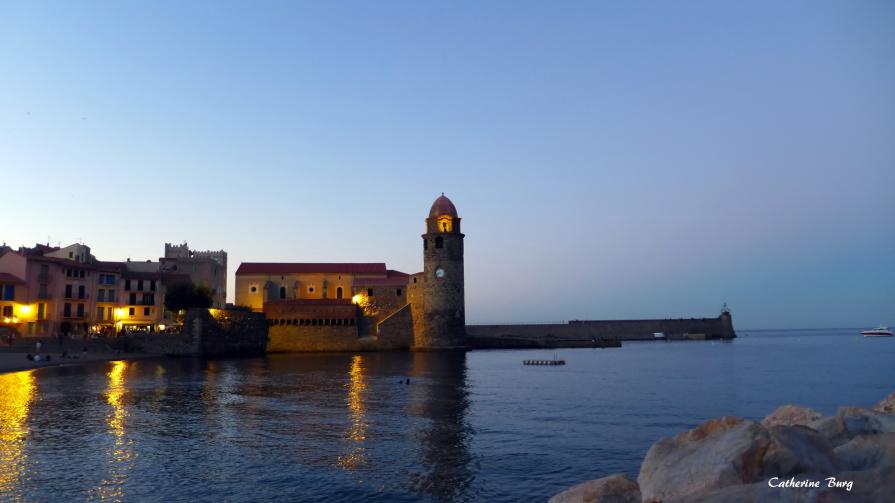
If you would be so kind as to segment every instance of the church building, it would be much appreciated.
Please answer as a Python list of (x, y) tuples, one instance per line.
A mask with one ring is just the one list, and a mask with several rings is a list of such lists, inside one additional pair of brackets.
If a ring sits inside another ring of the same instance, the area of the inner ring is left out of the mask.
[(265, 314), (270, 325), (268, 352), (387, 350), (440, 350), (465, 349), (465, 321), (463, 243), (459, 216), (453, 203), (443, 194), (434, 201), (426, 221), (426, 232), (422, 235), (423, 271), (412, 275), (389, 269), (382, 263), (242, 263), (236, 271), (236, 304)]

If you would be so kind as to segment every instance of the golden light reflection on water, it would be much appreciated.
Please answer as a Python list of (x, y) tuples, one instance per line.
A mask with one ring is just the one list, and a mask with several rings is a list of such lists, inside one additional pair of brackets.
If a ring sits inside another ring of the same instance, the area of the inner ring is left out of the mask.
[(109, 453), (109, 476), (102, 484), (98, 491), (99, 496), (102, 501), (120, 501), (124, 498), (122, 486), (127, 478), (134, 456), (131, 442), (126, 436), (126, 423), (129, 412), (123, 400), (126, 393), (125, 378), (129, 363), (125, 361), (115, 361), (107, 374), (108, 381), (105, 396), (110, 409), (107, 415), (108, 432), (113, 437), (114, 442)]
[(347, 433), (347, 438), (349, 445), (349, 452), (338, 458), (338, 466), (347, 470), (353, 470), (362, 466), (365, 462), (365, 449), (363, 444), (366, 439), (367, 424), (365, 415), (366, 411), (365, 396), (367, 387), (363, 357), (356, 354), (352, 359), (349, 371), (349, 375), (347, 403), (352, 423)]
[(35, 393), (35, 379), (31, 370), (0, 375), (0, 496), (7, 496), (12, 497), (25, 471), (25, 460), (24, 450), (25, 438), (28, 432), (27, 421), (32, 400)]

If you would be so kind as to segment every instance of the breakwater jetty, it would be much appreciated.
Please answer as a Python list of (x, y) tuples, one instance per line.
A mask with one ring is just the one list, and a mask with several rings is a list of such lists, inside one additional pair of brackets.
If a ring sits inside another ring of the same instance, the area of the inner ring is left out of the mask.
[(506, 349), (521, 348), (600, 347), (619, 347), (622, 341), (636, 341), (657, 340), (654, 334), (659, 333), (665, 334), (663, 340), (697, 340), (732, 339), (736, 337), (730, 312), (725, 309), (718, 317), (710, 318), (652, 319), (636, 320), (576, 320), (563, 324), (466, 325), (466, 331), (468, 344), (474, 348), (502, 348)]

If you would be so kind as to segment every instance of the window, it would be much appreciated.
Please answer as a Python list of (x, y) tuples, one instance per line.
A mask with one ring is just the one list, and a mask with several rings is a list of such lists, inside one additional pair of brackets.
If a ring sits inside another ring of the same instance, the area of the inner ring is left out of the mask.
[(129, 300), (128, 304), (131, 305), (136, 305), (137, 301), (136, 300), (136, 293), (130, 293), (129, 296)]
[(155, 304), (154, 299), (154, 294), (148, 293), (142, 295), (142, 305), (146, 306), (147, 305), (153, 305)]
[(283, 286), (281, 286), (279, 290), (279, 298), (282, 299), (286, 299), (286, 288)]
[(104, 302), (105, 300), (105, 289), (98, 289), (97, 296), (97, 301), (100, 302)]
[(3, 292), (3, 300), (14, 300), (15, 292), (15, 286), (10, 284), (6, 284), (8, 285), (4, 285)]
[(146, 307), (143, 312), (144, 314), (144, 316), (150, 316), (151, 314), (151, 308)]
[(4, 305), (2, 309), (2, 316), (7, 317), (12, 317), (13, 315), (13, 310), (11, 305)]
[(134, 307), (130, 307), (129, 310), (129, 314), (130, 316), (134, 316), (135, 314), (135, 309)]
[(370, 297), (374, 295), (374, 290), (372, 288), (368, 288), (367, 291), (367, 296), (371, 296)]
[(142, 280), (138, 280), (137, 286), (137, 290), (142, 291), (144, 288), (144, 281)]
[(130, 291), (131, 289), (131, 281), (130, 279), (126, 279), (125, 282), (125, 289), (126, 291)]
[(96, 320), (98, 321), (102, 321), (104, 320), (105, 308), (103, 307), (97, 307), (96, 314)]
[(314, 293), (315, 291), (315, 287), (312, 285), (307, 287), (309, 288), (307, 289), (308, 293)]
[(396, 296), (402, 296), (402, 292), (403, 293), (401, 288), (397, 288), (396, 291)]
[(108, 302), (116, 302), (115, 290), (110, 289), (109, 291), (108, 289), (108, 296), (107, 298)]
[(67, 284), (66, 286), (65, 284), (65, 298), (72, 298), (72, 286), (71, 284)]
[(80, 302), (77, 306), (77, 317), (84, 317), (85, 309), (85, 305), (81, 303)]
[(45, 283), (41, 283), (39, 286), (38, 298), (43, 299), (48, 299), (47, 286), (49, 286)]
[(343, 289), (340, 285), (336, 290), (336, 298), (338, 299), (342, 299), (343, 297)]
[(443, 248), (443, 239), (441, 236), (437, 236), (435, 240), (435, 246), (438, 250), (439, 249)]
[(85, 272), (86, 271), (83, 270), (79, 271), (79, 276), (80, 278), (84, 278), (85, 276)]
[(256, 285), (252, 285), (251, 287), (250, 285), (250, 293), (257, 293), (257, 287)]
[(85, 285), (79, 285), (78, 288), (78, 298), (81, 299), (87, 298), (86, 297)]
[(150, 283), (150, 290), (152, 291), (156, 291), (156, 282), (155, 280), (151, 280)]
[(68, 252), (68, 256), (70, 260), (71, 259), (73, 258), (73, 252)]
[(63, 307), (63, 313), (64, 317), (71, 317), (71, 304), (69, 303), (65, 303)]
[(38, 308), (37, 319), (40, 320), (44, 320), (45, 318), (46, 308), (46, 304), (44, 303), (40, 303), (39, 305), (38, 303)]
[(65, 269), (66, 277), (72, 277), (72, 270), (70, 269)]

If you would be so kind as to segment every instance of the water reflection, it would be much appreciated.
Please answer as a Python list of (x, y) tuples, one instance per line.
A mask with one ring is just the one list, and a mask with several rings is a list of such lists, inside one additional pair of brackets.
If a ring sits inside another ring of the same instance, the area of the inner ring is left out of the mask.
[(123, 497), (123, 485), (126, 481), (134, 459), (134, 454), (132, 442), (126, 435), (126, 423), (129, 413), (127, 406), (122, 402), (126, 393), (125, 378), (129, 363), (125, 361), (115, 361), (107, 374), (108, 381), (105, 396), (110, 409), (107, 415), (107, 423), (108, 431), (113, 439), (113, 444), (109, 452), (109, 476), (98, 489), (98, 495), (102, 501), (121, 501)]
[(467, 494), (473, 478), (472, 461), (469, 446), (472, 433), (466, 418), (469, 400), (466, 379), (466, 354), (461, 352), (436, 353), (419, 352), (412, 354), (412, 371), (414, 382), (409, 410), (412, 414), (428, 420), (427, 425), (416, 436), (420, 446), (422, 472), (411, 475), (411, 483), (414, 490), (431, 495), (434, 499), (447, 501), (472, 498)]
[(366, 408), (365, 399), (367, 387), (364, 372), (364, 357), (360, 355), (354, 355), (351, 361), (349, 369), (349, 380), (346, 386), (348, 390), (347, 397), (347, 404), (350, 416), (351, 424), (346, 436), (349, 444), (349, 452), (339, 457), (337, 463), (342, 468), (349, 470), (354, 470), (364, 465), (365, 461), (364, 443), (366, 439), (367, 425), (365, 415)]
[(14, 496), (14, 491), (21, 489), (21, 480), (25, 473), (25, 464), (26, 458), (24, 450), (28, 428), (26, 424), (35, 390), (35, 379), (31, 370), (0, 375), (0, 495), (14, 499), (18, 499), (22, 496)]

